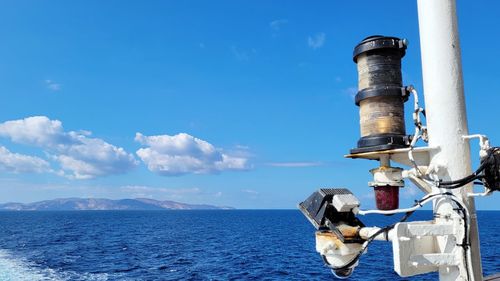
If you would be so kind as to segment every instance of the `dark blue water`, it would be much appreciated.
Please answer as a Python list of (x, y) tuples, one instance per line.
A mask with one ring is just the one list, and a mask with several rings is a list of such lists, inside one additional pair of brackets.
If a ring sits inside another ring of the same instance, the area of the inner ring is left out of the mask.
[[(274, 211), (255, 211), (236, 210), (232, 211), (138, 211), (34, 212), (0, 212), (0, 280), (307, 280), (331, 280), (331, 275), (314, 249), (314, 229), (299, 211), (292, 210)], [(394, 272), (391, 245), (386, 242), (375, 242), (370, 245), (369, 252), (364, 255), (351, 280), (437, 280), (436, 273), (402, 279)], [(484, 271), (488, 275), (500, 270), (500, 244), (496, 238), (500, 230), (500, 212), (478, 212)], [(366, 225), (386, 225), (395, 218), (375, 216), (363, 219)], [(421, 212), (414, 215), (415, 219), (431, 219), (431, 212)]]

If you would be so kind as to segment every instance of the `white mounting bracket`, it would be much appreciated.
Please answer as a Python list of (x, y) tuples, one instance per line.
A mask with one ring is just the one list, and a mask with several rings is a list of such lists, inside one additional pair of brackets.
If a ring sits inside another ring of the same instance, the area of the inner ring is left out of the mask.
[(437, 271), (444, 267), (458, 267), (463, 257), (463, 250), (458, 246), (453, 248), (440, 250), (436, 238), (441, 237), (458, 241), (457, 237), (460, 237), (464, 233), (459, 229), (463, 229), (462, 220), (459, 218), (454, 218), (445, 223), (437, 223), (434, 221), (425, 221), (406, 223), (398, 223), (393, 230), (392, 237), (394, 264), (394, 269), (400, 276), (405, 277)]
[[(353, 159), (358, 158), (373, 160), (380, 160), (387, 157), (387, 156), (393, 161), (400, 164), (411, 167), (413, 166), (408, 156), (409, 148), (402, 148), (396, 149), (370, 152), (351, 154), (345, 155), (344, 157)], [(417, 147), (413, 149), (413, 155), (416, 163), (420, 166), (420, 165), (425, 166), (429, 165), (430, 159), (430, 152), (439, 150), (439, 147)]]

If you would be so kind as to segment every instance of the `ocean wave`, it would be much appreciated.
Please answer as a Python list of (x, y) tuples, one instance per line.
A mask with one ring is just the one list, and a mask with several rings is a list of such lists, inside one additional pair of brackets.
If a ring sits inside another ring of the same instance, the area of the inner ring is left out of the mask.
[(78, 272), (64, 271), (60, 271), (49, 268), (43, 268), (21, 257), (17, 257), (9, 251), (4, 249), (0, 249), (0, 281), (62, 281), (75, 280), (98, 281), (108, 281), (108, 274), (76, 273)]

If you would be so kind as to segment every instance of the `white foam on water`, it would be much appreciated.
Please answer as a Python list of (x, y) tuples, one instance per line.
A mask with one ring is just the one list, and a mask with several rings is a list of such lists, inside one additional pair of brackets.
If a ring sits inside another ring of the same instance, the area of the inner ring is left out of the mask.
[(48, 268), (41, 268), (23, 258), (19, 258), (14, 256), (7, 250), (0, 249), (0, 281), (58, 281), (81, 280), (103, 281), (108, 280), (108, 274), (103, 274), (79, 273), (68, 271), (59, 271)]

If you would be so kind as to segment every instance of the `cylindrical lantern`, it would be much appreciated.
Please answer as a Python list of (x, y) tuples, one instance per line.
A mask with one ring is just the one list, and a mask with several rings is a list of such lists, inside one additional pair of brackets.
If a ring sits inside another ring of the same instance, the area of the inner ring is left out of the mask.
[(409, 142), (405, 129), (404, 112), (404, 103), (408, 98), (408, 94), (402, 83), (401, 60), (405, 54), (406, 46), (406, 41), (395, 37), (371, 36), (366, 38), (354, 48), (353, 59), (357, 64), (358, 74), (358, 92), (355, 98), (355, 102), (360, 108), (360, 127), (361, 135), (356, 148), (351, 150), (351, 154), (384, 150), (407, 147)]

